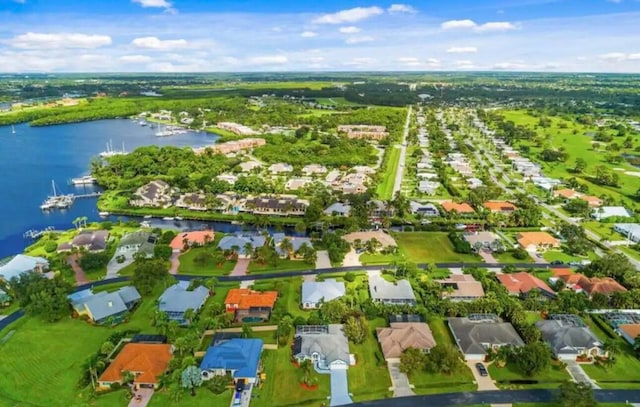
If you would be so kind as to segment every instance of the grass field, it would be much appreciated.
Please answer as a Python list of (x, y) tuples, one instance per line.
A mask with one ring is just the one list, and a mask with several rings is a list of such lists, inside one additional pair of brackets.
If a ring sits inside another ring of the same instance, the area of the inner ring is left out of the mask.
[(477, 262), (481, 260), (476, 254), (463, 254), (455, 253), (453, 246), (446, 232), (404, 232), (402, 233), (392, 233), (395, 239), (402, 254), (403, 254), (408, 261), (416, 263), (457, 262)]
[[(195, 397), (192, 397), (186, 394), (178, 401), (172, 401), (167, 393), (161, 390), (156, 392), (148, 405), (150, 407), (228, 407), (231, 403), (231, 399), (233, 395), (233, 391), (230, 389), (220, 395), (216, 395), (205, 388), (198, 389)], [(104, 407), (112, 407), (114, 404), (106, 405)], [(120, 405), (124, 406), (126, 404), (122, 403)]]
[(235, 261), (227, 261), (219, 267), (216, 265), (207, 265), (203, 266), (195, 264), (194, 260), (199, 253), (209, 251), (211, 252), (215, 249), (208, 247), (200, 247), (191, 249), (179, 257), (180, 262), (179, 271), (180, 274), (186, 274), (208, 276), (217, 276), (230, 274), (235, 265)]
[(263, 265), (253, 261), (249, 264), (248, 271), (250, 273), (265, 273), (285, 271), (299, 270), (314, 269), (316, 265), (310, 265), (302, 261), (298, 260), (280, 259), (277, 266), (273, 266), (267, 263)]
[(390, 396), (390, 392), (388, 390), (391, 385), (388, 369), (375, 335), (375, 328), (386, 326), (386, 321), (381, 318), (369, 322), (370, 333), (362, 344), (357, 345), (350, 342), (350, 352), (355, 354), (356, 362), (356, 366), (350, 366), (347, 373), (348, 375), (349, 387), (354, 402), (386, 398)]
[(531, 263), (534, 261), (528, 256), (524, 259), (516, 259), (510, 251), (505, 251), (507, 252), (499, 253), (493, 253), (494, 258), (495, 258), (501, 263)]
[(402, 257), (397, 254), (384, 254), (376, 253), (372, 254), (368, 253), (364, 253), (360, 255), (360, 262), (364, 265), (384, 265), (393, 263), (395, 261), (400, 261)]
[[(497, 384), (500, 388), (509, 389), (522, 389), (545, 388), (553, 388), (557, 387), (563, 382), (572, 379), (567, 371), (556, 362), (552, 362), (552, 365), (542, 372), (531, 377), (526, 377), (520, 372), (509, 365), (502, 368), (497, 367), (492, 363), (488, 368), (491, 378), (498, 382)], [(535, 380), (539, 382), (538, 384), (517, 385), (499, 382), (511, 381), (516, 380)]]
[(381, 181), (376, 190), (378, 198), (382, 200), (387, 200), (392, 198), (396, 176), (400, 159), (400, 148), (392, 147), (388, 147), (387, 152), (388, 156), (386, 159), (386, 170)]
[(251, 402), (252, 407), (270, 407), (299, 405), (312, 406), (319, 406), (327, 402), (327, 398), (330, 394), (330, 380), (329, 375), (314, 374), (318, 381), (318, 390), (307, 390), (300, 386), (300, 370), (291, 363), (291, 351), (290, 346), (284, 346), (277, 350), (265, 350), (262, 356), (263, 370), (266, 374), (266, 379), (261, 388), (252, 390), (254, 397)]

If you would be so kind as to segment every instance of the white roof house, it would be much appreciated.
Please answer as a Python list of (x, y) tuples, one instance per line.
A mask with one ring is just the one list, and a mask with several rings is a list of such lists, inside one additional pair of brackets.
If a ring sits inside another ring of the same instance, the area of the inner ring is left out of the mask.
[(423, 193), (425, 193), (429, 195), (434, 195), (441, 184), (439, 182), (427, 181), (420, 181), (418, 186), (418, 190)]
[(19, 277), (21, 274), (33, 271), (39, 272), (43, 272), (48, 269), (49, 263), (47, 259), (40, 257), (34, 257), (21, 254), (17, 255), (8, 262), (0, 267), (0, 279), (8, 281), (15, 277)]
[(341, 297), (345, 296), (345, 286), (344, 282), (333, 279), (328, 279), (321, 282), (304, 282), (302, 286), (301, 304), (304, 309), (308, 309), (319, 308), (323, 302), (328, 302)]
[(259, 168), (263, 165), (262, 164), (256, 161), (249, 161), (239, 164), (243, 172), (249, 172), (253, 170), (254, 169)]
[(381, 275), (372, 275), (369, 279), (369, 289), (370, 295), (373, 301), (389, 305), (399, 304), (416, 305), (416, 300), (415, 295), (411, 286), (408, 280), (400, 280), (394, 283), (386, 280)]
[(614, 225), (614, 230), (621, 234), (625, 236), (625, 238), (635, 243), (640, 242), (640, 224), (636, 223), (618, 223)]
[(632, 217), (632, 214), (625, 208), (621, 206), (604, 206), (594, 210), (591, 215), (591, 217), (597, 220), (605, 219), (611, 217)]
[(277, 164), (273, 164), (269, 167), (269, 171), (273, 174), (276, 174), (288, 172), (292, 172), (294, 168), (290, 165), (285, 163), (275, 163)]

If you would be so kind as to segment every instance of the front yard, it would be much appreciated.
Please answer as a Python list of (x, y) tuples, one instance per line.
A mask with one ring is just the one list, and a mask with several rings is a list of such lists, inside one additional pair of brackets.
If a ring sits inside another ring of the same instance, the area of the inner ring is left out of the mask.
[[(554, 360), (551, 366), (544, 371), (531, 377), (526, 377), (520, 372), (509, 365), (502, 368), (497, 367), (494, 363), (487, 367), (491, 377), (501, 389), (523, 389), (546, 388), (552, 388), (559, 387), (565, 380), (572, 380), (564, 366)], [(520, 383), (520, 381), (529, 381), (538, 383)]]
[(300, 260), (280, 259), (275, 267), (268, 263), (261, 264), (253, 260), (250, 263), (248, 269), (249, 274), (254, 273), (267, 273), (300, 270), (315, 269), (315, 264), (308, 264)]
[(198, 264), (195, 260), (199, 254), (208, 252), (212, 253), (216, 250), (212, 247), (196, 247), (198, 248), (193, 248), (179, 256), (180, 265), (178, 270), (180, 274), (198, 275), (205, 276), (222, 276), (230, 274), (235, 265), (235, 261), (225, 261), (222, 265), (218, 266), (217, 264)]
[(404, 232), (392, 234), (398, 245), (400, 252), (408, 261), (417, 263), (456, 262), (477, 262), (481, 261), (479, 256), (472, 254), (464, 254), (456, 253), (450, 240), (445, 232)]

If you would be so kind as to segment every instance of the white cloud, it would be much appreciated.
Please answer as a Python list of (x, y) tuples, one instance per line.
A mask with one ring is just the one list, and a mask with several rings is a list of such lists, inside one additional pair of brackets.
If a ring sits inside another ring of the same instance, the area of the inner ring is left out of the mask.
[(639, 60), (640, 58), (640, 53), (635, 53), (633, 54), (629, 54), (627, 58), (627, 59), (632, 60)]
[(148, 56), (144, 55), (126, 55), (119, 58), (119, 61), (126, 63), (134, 64), (139, 63), (148, 63), (152, 61), (152, 58)]
[(527, 68), (527, 65), (521, 63), (501, 62), (503, 63), (498, 63), (493, 65), (493, 69), (498, 70), (523, 70)]
[(6, 42), (16, 48), (28, 49), (77, 48), (95, 48), (109, 45), (113, 42), (110, 36), (102, 35), (91, 35), (76, 33), (37, 33), (30, 32), (16, 36)]
[(403, 4), (393, 4), (386, 10), (390, 13), (401, 13), (416, 14), (418, 11), (413, 7), (409, 5)]
[(441, 23), (441, 28), (444, 30), (471, 29), (477, 32), (488, 32), (501, 31), (514, 30), (518, 27), (510, 22), (489, 22), (479, 25), (475, 21), (468, 19), (463, 20), (452, 20)]
[(463, 46), (465, 47), (451, 47), (446, 50), (446, 53), (475, 53), (479, 50), (478, 49), (477, 47), (467, 46)]
[(139, 4), (144, 8), (162, 8), (169, 9), (173, 6), (172, 5), (171, 3), (165, 0), (131, 0), (135, 3)]
[(599, 59), (610, 62), (619, 61), (619, 62), (631, 60), (636, 60), (640, 59), (640, 53), (629, 53), (631, 54), (620, 52), (611, 52), (604, 54), (598, 55)]
[(419, 61), (418, 58), (412, 57), (402, 57), (397, 59), (400, 62), (404, 63), (417, 62)]
[(465, 20), (452, 20), (441, 23), (441, 27), (443, 30), (462, 29), (469, 28), (473, 28), (477, 26), (477, 25), (474, 21), (467, 19), (463, 19)]
[(248, 58), (247, 61), (250, 65), (280, 65), (285, 64), (289, 61), (287, 57), (282, 55), (265, 55), (261, 56), (257, 56)]
[(354, 44), (357, 44), (374, 41), (374, 38), (371, 36), (353, 36), (355, 37), (350, 37), (346, 39), (345, 43), (350, 45)]
[(378, 15), (385, 13), (381, 8), (375, 6), (373, 7), (358, 7), (346, 10), (343, 10), (335, 13), (323, 15), (313, 20), (313, 23), (318, 24), (334, 24), (351, 23), (363, 20)]
[(347, 34), (353, 34), (358, 33), (362, 30), (360, 28), (353, 26), (349, 26), (345, 27), (341, 27), (339, 30), (340, 33)]
[(301, 37), (305, 38), (309, 38), (316, 37), (318, 34), (316, 32), (310, 31), (305, 31), (301, 33)]
[(432, 67), (435, 67), (440, 65), (440, 60), (435, 58), (428, 58), (427, 60), (427, 64)]
[(357, 66), (355, 67), (369, 66), (377, 62), (378, 61), (374, 58), (366, 57), (357, 57), (348, 62), (344, 62), (343, 65), (348, 66)]
[(149, 37), (144, 37), (136, 38), (132, 41), (132, 45), (136, 47), (145, 49), (162, 50), (166, 50), (180, 48), (184, 48), (188, 44), (186, 40), (182, 39), (170, 40), (161, 40), (156, 37), (151, 36)]

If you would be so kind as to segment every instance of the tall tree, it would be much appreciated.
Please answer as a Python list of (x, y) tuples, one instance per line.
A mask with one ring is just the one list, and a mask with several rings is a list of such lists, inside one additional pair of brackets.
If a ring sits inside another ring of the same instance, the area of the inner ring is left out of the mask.
[(181, 376), (181, 385), (182, 387), (190, 390), (192, 396), (196, 395), (195, 389), (202, 384), (202, 377), (200, 369), (195, 366), (189, 366), (182, 371)]
[(582, 382), (578, 383), (567, 381), (560, 386), (559, 400), (558, 400), (561, 406), (581, 407), (596, 407), (597, 405), (593, 389), (590, 385)]

